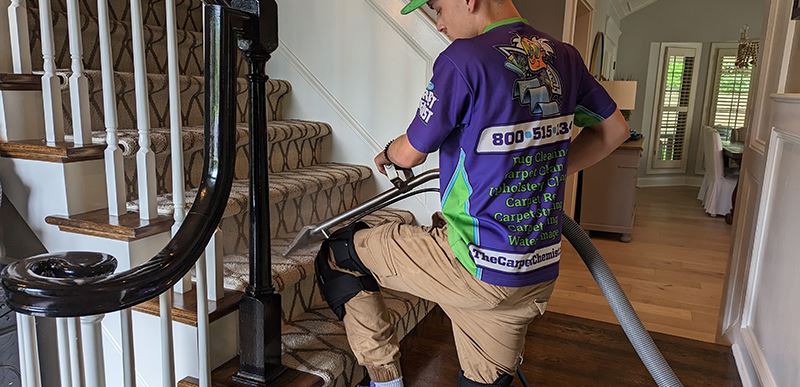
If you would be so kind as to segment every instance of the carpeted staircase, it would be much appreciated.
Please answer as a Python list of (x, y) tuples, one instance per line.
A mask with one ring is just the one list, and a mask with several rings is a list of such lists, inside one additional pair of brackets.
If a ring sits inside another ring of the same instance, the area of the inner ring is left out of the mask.
[[(325, 149), (330, 146), (331, 126), (320, 122), (294, 120), (284, 116), (282, 105), (291, 92), (290, 82), (270, 79), (268, 87), (270, 161), (270, 187), (271, 235), (275, 251), (281, 251), (301, 227), (343, 212), (360, 202), (363, 183), (373, 177), (370, 167), (325, 161)], [(342, 326), (322, 302), (313, 277), (313, 258), (318, 247), (312, 246), (285, 258), (274, 252), (272, 270), (276, 288), (283, 295), (283, 362), (287, 366), (319, 375), (328, 385), (351, 386), (364, 376), (348, 347)], [(203, 62), (202, 3), (198, 0), (177, 0), (177, 8), (184, 170), (187, 208), (192, 204), (200, 178), (203, 161)], [(168, 82), (164, 0), (142, 1), (145, 29), (152, 150), (156, 157), (156, 166), (159, 215), (172, 215)], [(226, 288), (242, 291), (247, 285), (248, 273), (248, 139), (245, 66), (239, 68), (236, 178), (221, 225), (224, 238), (224, 284)], [(124, 156), (128, 211), (137, 211), (135, 156), (138, 149), (129, 1), (111, 0), (110, 9), (120, 141)], [(94, 143), (105, 143), (96, 1), (80, 0), (83, 38), (85, 74), (89, 82), (90, 107)], [(401, 337), (411, 330), (433, 306), (429, 303), (408, 295), (386, 292), (386, 301)], [(57, 68), (69, 76), (70, 60), (65, 0), (52, 0)], [(28, 0), (30, 36), (34, 70), (42, 70), (38, 1)], [(387, 209), (369, 216), (366, 220), (373, 224), (390, 221), (414, 222), (412, 214), (406, 211)], [(70, 119), (69, 93), (65, 90), (62, 96), (68, 135)]]

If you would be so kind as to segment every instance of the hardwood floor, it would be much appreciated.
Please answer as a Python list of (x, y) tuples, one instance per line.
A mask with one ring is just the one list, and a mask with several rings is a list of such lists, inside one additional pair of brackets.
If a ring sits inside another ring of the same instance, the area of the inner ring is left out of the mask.
[[(619, 326), (611, 324), (573, 317), (548, 311), (543, 317), (534, 321), (529, 328), (522, 371), (529, 383), (535, 386), (652, 386), (654, 383)], [(438, 307), (401, 343), (401, 357), (405, 386), (455, 386), (459, 367), (449, 319)], [(660, 334), (653, 334), (654, 339), (669, 363), (685, 386), (741, 386), (736, 367), (729, 349), (723, 346)], [(520, 386), (519, 381), (515, 381), (514, 386)]]
[[(614, 235), (593, 235), (593, 240), (609, 264), (648, 330), (709, 342), (716, 342), (721, 302), (731, 243), (731, 226), (726, 224), (723, 217), (712, 218), (706, 215), (696, 198), (698, 189), (688, 187), (670, 187), (666, 188), (646, 188), (638, 190), (635, 228), (632, 243), (623, 243)], [(548, 307), (549, 311), (613, 323), (617, 322), (606, 301), (578, 255), (571, 246), (565, 246), (561, 262), (561, 271), (556, 290)]]

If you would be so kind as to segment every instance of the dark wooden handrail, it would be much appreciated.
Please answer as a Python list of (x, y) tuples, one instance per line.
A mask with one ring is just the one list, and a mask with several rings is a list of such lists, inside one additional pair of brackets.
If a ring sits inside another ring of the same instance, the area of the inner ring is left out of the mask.
[(240, 41), (253, 31), (252, 25), (259, 16), (230, 7), (222, 1), (212, 0), (204, 5), (206, 27), (204, 35), (205, 57), (205, 147), (204, 174), (194, 203), (180, 228), (164, 249), (143, 265), (115, 275), (109, 275), (116, 268), (116, 259), (105, 254), (78, 252), (43, 255), (19, 261), (8, 266), (3, 273), (2, 285), (7, 292), (9, 306), (16, 311), (34, 316), (57, 317), (70, 317), (94, 315), (121, 310), (151, 299), (168, 290), (189, 272), (211, 238), (223, 215), (233, 180), (235, 163), (236, 55)]

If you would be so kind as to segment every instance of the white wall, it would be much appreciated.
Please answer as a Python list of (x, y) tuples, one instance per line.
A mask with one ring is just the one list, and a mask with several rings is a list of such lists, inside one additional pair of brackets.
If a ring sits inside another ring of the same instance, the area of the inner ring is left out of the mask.
[(595, 36), (600, 32), (604, 33), (605, 41), (604, 69), (603, 74), (607, 79), (613, 79), (616, 65), (618, 58), (618, 50), (620, 34), (620, 23), (619, 16), (613, 11), (611, 1), (605, 0), (591, 0), (587, 2), (594, 8), (592, 23), (593, 25), (590, 41), (590, 53), (593, 48)]
[[(655, 42), (703, 42), (702, 56), (699, 61), (697, 84), (698, 88), (688, 151), (688, 171), (680, 174), (694, 175), (701, 123), (706, 92), (705, 88), (711, 51), (711, 43), (738, 41), (739, 31), (744, 24), (749, 25), (751, 37), (761, 37), (766, 7), (762, 1), (744, 0), (661, 0), (623, 19), (618, 57), (617, 78), (638, 80), (637, 109), (633, 111), (630, 121), (632, 129), (640, 129), (648, 140), (653, 135), (649, 121), (645, 122), (644, 112), (650, 45)], [(646, 175), (649, 152), (642, 159), (641, 174)]]
[(30, 228), (11, 203), (4, 197), (0, 206), (0, 257), (8, 257), (17, 259), (29, 257), (47, 252), (45, 248)]
[[(430, 78), (433, 62), (449, 42), (442, 36), (424, 13), (418, 12), (403, 17), (399, 12), (406, 2), (402, 0), (350, 0), (346, 1), (280, 0), (279, 4), (282, 22), (280, 47), (269, 63), (268, 73), (273, 77), (289, 80), (294, 88), (285, 110), (287, 117), (322, 121), (332, 124), (333, 138), (329, 160), (372, 166), (373, 158), (389, 140), (405, 132), (415, 114), (420, 96)], [(439, 209), (439, 198), (434, 193), (426, 196), (407, 200), (396, 206), (411, 209), (420, 222), (427, 223), (431, 212)], [(378, 176), (364, 194), (386, 189), (391, 186), (386, 178)], [(438, 154), (432, 154), (426, 164), (416, 169), (421, 171), (438, 165)]]

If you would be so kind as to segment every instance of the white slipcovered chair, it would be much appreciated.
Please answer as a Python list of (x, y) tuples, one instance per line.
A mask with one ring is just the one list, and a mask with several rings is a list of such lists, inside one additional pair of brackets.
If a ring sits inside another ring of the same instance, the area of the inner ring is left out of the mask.
[(705, 174), (698, 197), (702, 202), (705, 209), (706, 213), (713, 216), (730, 214), (732, 207), (732, 195), (737, 183), (737, 178), (733, 177), (726, 177), (723, 164), (723, 151), (721, 138), (718, 132), (715, 128), (706, 126), (703, 131), (703, 141)]

